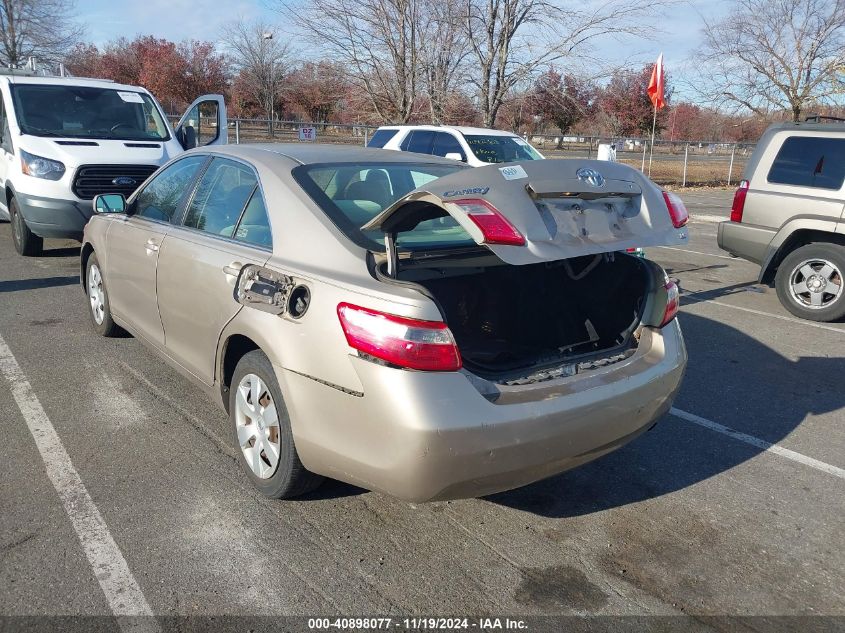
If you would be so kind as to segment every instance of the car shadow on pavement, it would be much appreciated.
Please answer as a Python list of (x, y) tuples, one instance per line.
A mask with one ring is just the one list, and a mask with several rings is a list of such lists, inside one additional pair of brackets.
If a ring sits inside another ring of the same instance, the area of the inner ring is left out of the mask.
[(74, 257), (79, 257), (81, 252), (81, 248), (77, 246), (75, 247), (62, 247), (42, 250), (40, 257), (49, 258)]
[[(680, 317), (689, 353), (689, 363), (681, 393), (675, 403), (678, 408), (772, 443), (780, 442), (806, 420), (808, 415), (829, 413), (845, 406), (845, 394), (840, 381), (845, 362), (835, 349), (826, 357), (787, 358), (754, 338), (724, 323), (686, 313)], [(667, 414), (654, 428), (619, 450), (600, 459), (552, 478), (518, 489), (486, 497), (487, 501), (547, 517), (562, 518), (585, 515), (654, 498), (683, 489), (727, 471), (758, 455), (761, 449)]]
[(79, 284), (80, 282), (79, 276), (67, 276), (63, 277), (53, 277), (26, 279), (5, 281), (0, 281), (0, 293), (57, 287)]

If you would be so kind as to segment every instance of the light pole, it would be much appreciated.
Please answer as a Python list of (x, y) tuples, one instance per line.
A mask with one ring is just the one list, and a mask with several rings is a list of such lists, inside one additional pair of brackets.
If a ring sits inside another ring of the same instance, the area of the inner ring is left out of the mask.
[[(271, 138), (274, 136), (274, 119), (275, 111), (274, 113), (275, 97), (275, 81), (273, 65), (273, 59), (271, 54), (269, 61), (270, 87), (270, 119), (269, 130)], [(262, 40), (273, 40), (273, 32), (267, 32), (262, 35)]]

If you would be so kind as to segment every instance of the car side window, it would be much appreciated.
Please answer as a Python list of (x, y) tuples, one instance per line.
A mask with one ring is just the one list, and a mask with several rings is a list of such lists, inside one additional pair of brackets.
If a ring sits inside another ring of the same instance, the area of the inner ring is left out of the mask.
[(466, 161), (466, 155), (457, 138), (447, 132), (438, 132), (435, 137), (433, 150), (433, 154), (439, 156), (444, 157), (450, 153), (460, 154), (461, 160)]
[(135, 200), (135, 215), (165, 222), (170, 222), (179, 208), (181, 200), (186, 193), (199, 169), (206, 160), (206, 155), (194, 155), (178, 160), (157, 174), (137, 196)]
[(215, 157), (200, 179), (193, 197), (188, 207), (184, 222), (184, 226), (221, 236), (231, 238), (238, 220), (257, 183), (257, 178), (252, 169), (241, 163), (222, 158)]
[(401, 145), (401, 150), (418, 153), (431, 154), (434, 141), (435, 132), (432, 130), (413, 130)]
[(0, 93), (0, 148), (9, 153), (13, 153), (13, 152), (7, 114), (4, 101)]
[(235, 229), (233, 239), (246, 243), (268, 248), (272, 248), (272, 235), (266, 207), (260, 189), (256, 187)]
[(841, 188), (845, 179), (845, 161), (841, 160), (845, 153), (845, 139), (805, 136), (792, 136), (785, 140), (771, 166), (767, 179), (771, 183), (837, 190)]

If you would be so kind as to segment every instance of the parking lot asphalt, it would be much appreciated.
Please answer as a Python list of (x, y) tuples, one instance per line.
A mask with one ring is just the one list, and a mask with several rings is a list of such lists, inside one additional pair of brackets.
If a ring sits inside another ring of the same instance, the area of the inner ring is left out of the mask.
[[(680, 320), (689, 350), (689, 368), (675, 408), (652, 430), (622, 449), (595, 462), (531, 486), (487, 498), (414, 505), (332, 481), (301, 501), (271, 501), (256, 494), (235, 460), (224, 413), (133, 338), (101, 339), (89, 327), (85, 298), (78, 284), (78, 248), (72, 242), (49, 242), (45, 257), (24, 260), (13, 253), (9, 224), (0, 224), (0, 335), (20, 372), (0, 376), (0, 615), (109, 615), (114, 602), (106, 598), (103, 569), (92, 569), (91, 546), (80, 542), (78, 510), (85, 500), (60, 498), (30, 428), (42, 414), (21, 408), (17, 399), (26, 385), (43, 410), (149, 609), (157, 615), (546, 615), (842, 616), (845, 623), (845, 450), (845, 324), (817, 324), (792, 318), (779, 304), (773, 290), (756, 284), (757, 267), (718, 251), (715, 224), (728, 215), (731, 192), (703, 191), (683, 194), (692, 216), (689, 245), (681, 249), (656, 248), (647, 253), (679, 281), (683, 292)], [(742, 630), (761, 630), (749, 619)]]

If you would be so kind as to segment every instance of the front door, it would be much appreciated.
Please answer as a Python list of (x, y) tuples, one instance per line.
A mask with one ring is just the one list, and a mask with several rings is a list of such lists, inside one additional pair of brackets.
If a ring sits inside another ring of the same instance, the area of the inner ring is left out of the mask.
[(175, 129), (177, 139), (185, 150), (208, 145), (220, 145), (228, 143), (228, 128), (227, 113), (223, 95), (205, 95), (196, 99), (186, 111), (181, 118)]
[(234, 286), (241, 267), (248, 264), (263, 264), (270, 258), (272, 241), (264, 203), (255, 172), (246, 164), (216, 156), (202, 175), (180, 227), (174, 227), (166, 237), (159, 256), (157, 293), (167, 353), (186, 369), (210, 386), (214, 380), (214, 364), (219, 336), (226, 325), (242, 307), (234, 298)]
[(127, 217), (111, 221), (107, 236), (107, 255), (104, 268), (113, 313), (135, 333), (160, 347), (164, 344), (164, 334), (156, 300), (156, 284), (159, 255), (164, 239), (171, 227), (171, 219), (175, 217), (196, 176), (207, 157), (200, 155), (194, 155), (176, 161), (153, 177), (129, 204)]

